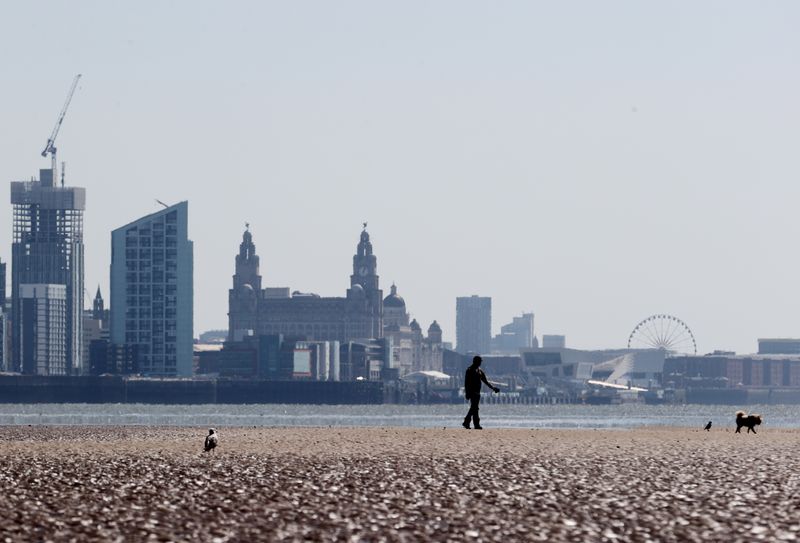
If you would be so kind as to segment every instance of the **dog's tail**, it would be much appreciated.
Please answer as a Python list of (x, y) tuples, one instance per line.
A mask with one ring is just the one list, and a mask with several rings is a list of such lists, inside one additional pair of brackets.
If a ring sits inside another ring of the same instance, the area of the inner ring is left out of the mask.
[(746, 413), (745, 412), (740, 410), (736, 412), (736, 419), (740, 419), (745, 417), (746, 415)]

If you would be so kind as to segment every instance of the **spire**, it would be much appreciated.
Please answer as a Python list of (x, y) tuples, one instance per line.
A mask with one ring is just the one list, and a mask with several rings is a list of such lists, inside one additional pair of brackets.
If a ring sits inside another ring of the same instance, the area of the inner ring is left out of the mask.
[(261, 287), (261, 276), (259, 270), (259, 258), (256, 252), (256, 248), (254, 244), (249, 222), (246, 222), (239, 249), (239, 253), (236, 257), (235, 262), (234, 289), (238, 288), (246, 284), (250, 285), (255, 291), (260, 291)]
[(240, 246), (240, 250), (239, 254), (242, 259), (248, 260), (255, 255), (255, 246), (252, 241), (252, 235), (249, 229), (249, 223), (245, 223), (246, 229), (243, 234), (243, 240)]
[(364, 224), (364, 228), (361, 233), (359, 243), (357, 249), (357, 254), (360, 256), (366, 256), (372, 254), (372, 245), (370, 241), (370, 236), (366, 229), (366, 223), (362, 223)]
[(99, 284), (98, 286), (96, 295), (93, 301), (92, 312), (92, 319), (97, 320), (103, 321), (105, 317), (104, 312), (104, 301), (102, 297)]

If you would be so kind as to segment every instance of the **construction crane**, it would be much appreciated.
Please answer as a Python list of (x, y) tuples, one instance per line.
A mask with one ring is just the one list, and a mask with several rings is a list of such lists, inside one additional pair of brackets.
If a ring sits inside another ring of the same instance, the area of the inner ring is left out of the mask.
[[(56, 169), (57, 165), (57, 157), (56, 159), (57, 149), (55, 146), (55, 141), (66, 114), (67, 110), (82, 74), (77, 74), (75, 77), (57, 121), (49, 138), (48, 138), (46, 146), (40, 155), (45, 157), (50, 153), (52, 164), (53, 180), (57, 179), (57, 173)], [(62, 179), (62, 186), (63, 184), (63, 177)]]

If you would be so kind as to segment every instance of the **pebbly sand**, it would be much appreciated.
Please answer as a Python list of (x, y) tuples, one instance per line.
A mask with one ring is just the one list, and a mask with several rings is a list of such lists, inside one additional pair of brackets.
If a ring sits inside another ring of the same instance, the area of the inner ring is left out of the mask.
[(760, 427), (758, 435), (737, 435), (725, 427), (708, 433), (694, 429), (582, 430), (495, 430), (366, 428), (219, 428), (221, 447), (209, 454), (200, 453), (206, 428), (82, 427), (0, 427), (1, 541), (263, 541), (280, 539), (322, 541), (408, 541), (433, 540), (502, 541), (713, 541), (796, 540), (800, 535), (800, 431)]

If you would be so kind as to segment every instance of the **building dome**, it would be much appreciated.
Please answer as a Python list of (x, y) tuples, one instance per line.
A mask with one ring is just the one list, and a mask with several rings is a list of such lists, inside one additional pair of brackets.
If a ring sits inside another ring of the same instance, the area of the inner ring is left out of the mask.
[(414, 331), (421, 331), (421, 328), (419, 324), (416, 319), (413, 319), (411, 323), (410, 324), (411, 329)]
[(406, 305), (404, 300), (401, 296), (397, 295), (397, 287), (393, 284), (391, 287), (391, 292), (388, 296), (384, 298), (383, 304), (385, 308), (400, 308), (405, 309)]
[(430, 326), (428, 330), (429, 334), (431, 332), (440, 332), (442, 331), (440, 325), (438, 324), (436, 320), (434, 320), (432, 324)]
[(356, 297), (364, 297), (365, 295), (364, 287), (357, 283), (353, 285), (352, 286), (350, 290), (351, 290), (353, 296)]
[(245, 283), (239, 286), (237, 296), (239, 299), (247, 301), (247, 303), (254, 303), (257, 297), (256, 292), (252, 285), (248, 283)]

